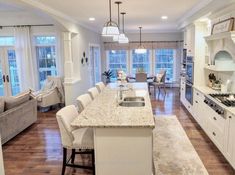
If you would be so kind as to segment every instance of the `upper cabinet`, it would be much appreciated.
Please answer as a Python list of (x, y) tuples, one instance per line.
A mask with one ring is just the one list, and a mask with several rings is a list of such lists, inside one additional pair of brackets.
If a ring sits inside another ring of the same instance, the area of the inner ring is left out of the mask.
[(187, 27), (185, 31), (184, 38), (185, 36), (184, 42), (185, 40), (185, 47), (187, 50), (187, 55), (190, 56), (194, 56), (194, 51), (195, 35), (195, 25), (191, 25)]

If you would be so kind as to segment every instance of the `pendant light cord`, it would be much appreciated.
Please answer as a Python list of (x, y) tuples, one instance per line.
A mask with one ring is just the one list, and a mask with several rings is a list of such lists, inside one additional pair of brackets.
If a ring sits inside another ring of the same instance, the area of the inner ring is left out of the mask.
[(109, 7), (110, 19), (110, 23), (112, 21), (111, 16), (111, 0), (109, 0)]
[(142, 27), (139, 27), (140, 31), (140, 47), (142, 44), (141, 31)]
[(123, 12), (121, 13), (122, 15), (122, 23), (123, 35), (125, 33), (124, 30), (124, 15), (127, 13)]

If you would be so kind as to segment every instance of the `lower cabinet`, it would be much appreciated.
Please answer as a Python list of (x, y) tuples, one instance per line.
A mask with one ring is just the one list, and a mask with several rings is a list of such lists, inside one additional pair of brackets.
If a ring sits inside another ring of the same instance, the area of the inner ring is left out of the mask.
[(227, 159), (233, 167), (235, 170), (235, 115), (232, 114), (228, 112), (227, 115), (227, 120), (228, 118), (226, 125), (226, 133), (225, 142), (225, 146), (224, 150), (225, 154), (224, 154)]

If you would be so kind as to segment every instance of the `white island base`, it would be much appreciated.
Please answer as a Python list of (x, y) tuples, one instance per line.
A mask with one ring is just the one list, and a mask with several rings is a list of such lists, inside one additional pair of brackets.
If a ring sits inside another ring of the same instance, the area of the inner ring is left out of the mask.
[(152, 128), (95, 128), (94, 131), (95, 146), (96, 168), (96, 175), (152, 175)]

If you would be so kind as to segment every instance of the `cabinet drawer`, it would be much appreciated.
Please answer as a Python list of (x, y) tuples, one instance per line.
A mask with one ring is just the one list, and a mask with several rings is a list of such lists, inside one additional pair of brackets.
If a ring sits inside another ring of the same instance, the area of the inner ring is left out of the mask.
[(194, 97), (197, 101), (204, 102), (205, 97), (204, 94), (203, 94), (197, 90), (195, 88), (194, 91)]
[(213, 123), (213, 124), (216, 128), (222, 132), (224, 132), (226, 121), (227, 120), (222, 117), (214, 114), (215, 115), (210, 115), (209, 117), (209, 121), (207, 121)]
[(217, 127), (217, 126), (214, 125), (214, 123), (209, 122), (207, 126), (208, 126), (208, 134), (209, 136), (215, 144), (220, 150), (221, 151), (223, 151), (224, 143), (224, 131), (221, 132)]

